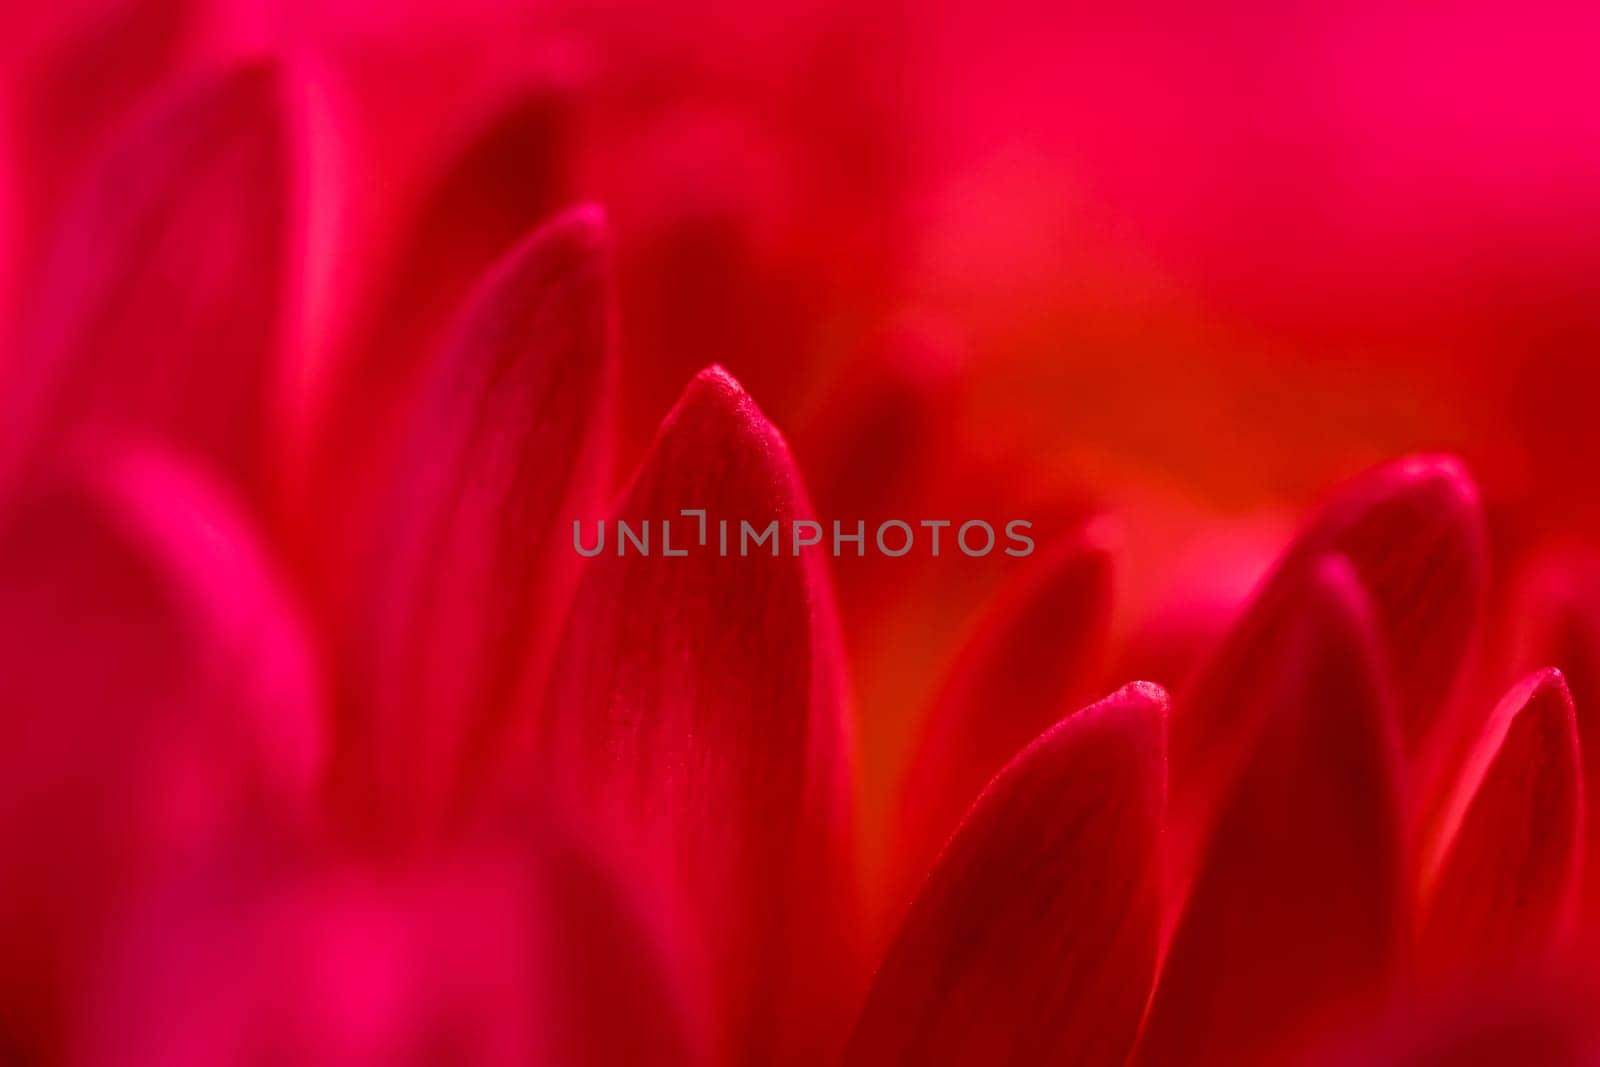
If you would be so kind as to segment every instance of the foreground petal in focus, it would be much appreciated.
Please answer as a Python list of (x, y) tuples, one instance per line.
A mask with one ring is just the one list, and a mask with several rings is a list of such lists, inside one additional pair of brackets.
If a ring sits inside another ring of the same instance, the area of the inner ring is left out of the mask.
[(1166, 694), (1138, 682), (1063, 720), (1018, 755), (983, 792), (948, 845), (908, 914), (875, 980), (845, 1058), (850, 1065), (1037, 1063), (1122, 1064), (1129, 1051), (1149, 992), (1158, 938), (1158, 843), (1164, 815)]
[(290, 245), (290, 129), (282, 76), (271, 66), (248, 66), (208, 81), (166, 106), (115, 147), (68, 207), (29, 310), (0, 447), (0, 464), (23, 463), (31, 452), (77, 433), (133, 432), (182, 448), (249, 493), (261, 491), (269, 474), (268, 449), (278, 431), (279, 364)]
[[(539, 744), (543, 775), (577, 811), (590, 812), (637, 857), (643, 880), (659, 867), (663, 900), (690, 910), (708, 952), (729, 1055), (758, 1063), (782, 1055), (805, 1059), (826, 1053), (851, 999), (851, 969), (841, 941), (855, 920), (847, 863), (851, 814), (848, 728), (832, 604), (820, 556), (790, 551), (789, 523), (809, 516), (809, 506), (783, 440), (737, 383), (715, 367), (698, 375), (668, 417), (616, 513), (638, 528), (648, 520), (654, 553), (618, 555), (614, 528), (603, 554), (591, 561), (577, 593), (552, 676)], [(761, 546), (739, 555), (740, 520), (760, 528), (775, 519), (783, 530), (780, 553)], [(708, 544), (699, 548), (697, 520), (678, 516), (683, 507), (707, 510)], [(671, 537), (685, 558), (665, 557), (660, 520), (674, 519)], [(727, 519), (731, 529), (729, 555), (718, 555), (718, 521)], [(594, 522), (585, 521), (585, 542), (592, 540)]]
[(1392, 679), (1402, 745), (1409, 762), (1437, 763), (1454, 742), (1455, 725), (1443, 721), (1481, 614), (1489, 566), (1484, 519), (1476, 490), (1460, 464), (1447, 458), (1414, 457), (1374, 470), (1346, 486), (1286, 551), (1220, 647), (1187, 688), (1174, 717), (1172, 744), (1174, 805), (1188, 823), (1201, 823), (1255, 742), (1267, 706), (1250, 695), (1268, 680), (1258, 664), (1275, 658), (1287, 614), (1303, 594), (1308, 571), (1331, 552), (1345, 557), (1372, 603), (1381, 667)]
[(12, 501), (0, 524), (0, 832), (0, 1028), (26, 1042), (58, 1029), (57, 1013), (111, 920), (143, 883), (228, 839), (273, 843), (306, 819), (321, 775), (325, 741), (306, 652), (298, 628), (242, 528), (203, 486), (162, 461), (127, 459), (36, 487)]
[(545, 660), (580, 560), (567, 543), (569, 517), (598, 509), (609, 455), (614, 368), (606, 226), (597, 208), (573, 210), (537, 231), (491, 272), (442, 351), (393, 471), (390, 490), (363, 537), (366, 585), (352, 598), (359, 617), (348, 626), (362, 685), (344, 753), (363, 819), (414, 831), (434, 827), (464, 799), (463, 790), (501, 736), (508, 701)]
[(1058, 546), (1001, 596), (967, 645), (932, 710), (902, 792), (895, 889), (910, 899), (937, 853), (983, 786), (1026, 744), (1084, 700), (1103, 651), (1110, 612), (1111, 554), (1091, 530)]
[(1261, 740), (1221, 806), (1166, 958), (1139, 1051), (1141, 1064), (1270, 1062), (1324, 1024), (1383, 1003), (1404, 958), (1409, 914), (1395, 711), (1378, 664), (1370, 607), (1348, 563), (1332, 556), (1314, 569), (1278, 658), (1258, 663), (1272, 695)]
[(1586, 809), (1574, 706), (1560, 672), (1546, 669), (1520, 682), (1496, 707), (1465, 767), (1425, 859), (1419, 962), (1428, 973), (1446, 978), (1538, 958), (1555, 947), (1571, 921), (1582, 870), (1582, 850)]

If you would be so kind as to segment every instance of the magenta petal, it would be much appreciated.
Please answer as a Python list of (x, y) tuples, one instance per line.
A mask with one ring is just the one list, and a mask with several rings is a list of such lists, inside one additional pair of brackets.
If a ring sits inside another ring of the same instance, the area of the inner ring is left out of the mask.
[[(615, 514), (634, 524), (650, 521), (653, 555), (616, 555), (615, 533), (584, 573), (552, 675), (540, 746), (544, 776), (579, 809), (608, 824), (637, 853), (653, 855), (665, 869), (663, 894), (693, 911), (710, 955), (731, 1049), (763, 1061), (782, 1049), (798, 1058), (825, 1054), (851, 995), (851, 972), (838, 942), (853, 920), (848, 862), (852, 813), (849, 729), (833, 608), (821, 556), (791, 551), (787, 532), (780, 554), (738, 554), (739, 521), (760, 527), (809, 517), (809, 505), (784, 441), (735, 381), (715, 367), (697, 376), (666, 420)], [(698, 520), (678, 517), (684, 507), (707, 511), (707, 544), (680, 558), (666, 558), (659, 521), (670, 517), (676, 552), (697, 544)], [(730, 520), (734, 533), (729, 556), (717, 552), (719, 519)], [(593, 521), (585, 522), (584, 543), (593, 539)]]
[(1377, 658), (1370, 608), (1350, 565), (1334, 556), (1315, 569), (1277, 658), (1259, 665), (1271, 677), (1264, 697), (1267, 719), (1260, 740), (1217, 811), (1165, 961), (1141, 1045), (1140, 1063), (1264, 1063), (1328, 1020), (1383, 998), (1400, 969), (1406, 942), (1410, 877), (1402, 858), (1405, 838), (1401, 804), (1397, 729)]
[(1489, 968), (1537, 957), (1553, 948), (1571, 920), (1582, 869), (1585, 798), (1574, 706), (1560, 672), (1546, 669), (1522, 681), (1497, 705), (1464, 768), (1433, 837), (1425, 862), (1419, 951), (1422, 964), (1435, 974), (1451, 975), (1465, 967)]
[(913, 891), (968, 806), (996, 772), (1030, 741), (1086, 699), (1099, 666), (1109, 620), (1111, 588), (1111, 553), (1090, 534), (1083, 534), (1055, 548), (1000, 596), (968, 643), (933, 707), (901, 794), (896, 889)]
[(541, 834), (517, 849), (438, 857), (422, 871), (377, 876), (346, 871), (281, 872), (224, 864), (163, 888), (121, 931), (102, 968), (77, 1038), (77, 1063), (187, 1067), (240, 1063), (353, 1064), (487, 1064), (684, 1065), (707, 1062), (696, 1027), (694, 999), (675, 973), (670, 945), (612, 870), (575, 842)]
[(368, 511), (374, 487), (383, 482), (420, 390), (425, 392), (433, 372), (429, 361), (442, 344), (448, 344), (453, 321), (492, 267), (506, 259), (526, 236), (560, 208), (565, 134), (571, 103), (563, 89), (541, 84), (518, 93), (466, 135), (421, 197), (421, 201), (382, 260), (392, 266), (369, 280), (374, 296), (360, 308), (349, 351), (321, 384), (329, 390), (318, 433), (320, 468), (309, 473), (312, 517)]
[(325, 742), (309, 657), (295, 621), (245, 531), (213, 494), (182, 472), (156, 460), (127, 458), (22, 493), (0, 519), (0, 868), (0, 1013), (22, 1033), (37, 1025), (48, 1032), (51, 1012), (87, 948), (142, 882), (236, 837), (271, 841), (306, 820), (321, 778)]
[(1159, 932), (1157, 856), (1164, 811), (1166, 694), (1154, 686), (1137, 683), (1061, 721), (1018, 755), (978, 798), (914, 901), (874, 981), (845, 1060), (851, 1065), (1039, 1063), (1122, 1064), (1130, 1050), (1149, 992)]
[(366, 530), (365, 585), (353, 599), (358, 616), (345, 630), (356, 641), (363, 703), (348, 732), (346, 755), (361, 765), (346, 768), (367, 819), (413, 830), (434, 825), (462, 799), (467, 776), (476, 778), (504, 729), (508, 701), (546, 659), (581, 559), (570, 547), (570, 518), (597, 510), (609, 461), (614, 366), (608, 233), (598, 209), (581, 208), (556, 219), (517, 247), (486, 279), (442, 349), (391, 474), (391, 488)]
[(70, 205), (33, 300), (7, 418), (11, 434), (0, 440), (0, 462), (15, 463), (33, 448), (73, 433), (148, 435), (192, 452), (247, 491), (260, 491), (268, 477), (267, 450), (275, 434), (289, 253), (290, 132), (283, 88), (273, 67), (251, 65), (206, 82), (160, 111), (111, 152)]

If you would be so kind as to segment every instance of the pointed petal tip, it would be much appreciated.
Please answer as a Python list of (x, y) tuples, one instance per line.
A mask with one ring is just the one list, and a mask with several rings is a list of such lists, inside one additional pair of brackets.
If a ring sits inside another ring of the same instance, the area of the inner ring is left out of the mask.
[(1464, 766), (1424, 857), (1423, 884), (1426, 903), (1420, 943), (1424, 963), (1442, 972), (1519, 962), (1557, 946), (1564, 937), (1581, 878), (1585, 807), (1584, 786), (1575, 706), (1560, 671), (1546, 667), (1517, 682), (1496, 706)]
[(749, 395), (738, 380), (721, 364), (714, 363), (707, 366), (698, 373), (691, 382), (686, 392), (705, 392), (710, 395), (725, 398), (730, 401), (737, 403), (749, 400)]
[[(984, 793), (992, 792), (998, 783), (1015, 776), (1021, 767), (1052, 761), (1051, 753), (1071, 753), (1078, 743), (1073, 739), (1083, 732), (1111, 731), (1128, 737), (1152, 753), (1156, 764), (1164, 766), (1166, 762), (1166, 725), (1171, 711), (1169, 694), (1161, 685), (1145, 681), (1133, 681), (1105, 697), (1065, 716), (1025, 747), (990, 783)], [(965, 818), (970, 821), (985, 801), (981, 795)]]
[(1551, 700), (1570, 706), (1573, 702), (1565, 676), (1559, 667), (1545, 667), (1534, 672), (1521, 680), (1510, 692), (1507, 698), (1508, 702), (1524, 705), (1540, 700)]
[(585, 201), (572, 206), (552, 216), (534, 229), (532, 240), (548, 243), (559, 240), (594, 250), (602, 250), (610, 244), (611, 232), (608, 213), (602, 205), (593, 201)]
[[(711, 364), (695, 375), (686, 386), (673, 408), (663, 421), (661, 431), (663, 435), (669, 427), (682, 425), (693, 426), (721, 427), (718, 436), (751, 437), (778, 447), (776, 454), (787, 458), (787, 446), (777, 428), (769, 421), (756, 402), (733, 375), (720, 364)], [(769, 456), (774, 454), (769, 447), (766, 451)]]
[(1147, 707), (1156, 715), (1163, 717), (1170, 712), (1170, 697), (1166, 689), (1157, 683), (1140, 680), (1136, 680), (1126, 684), (1099, 704), (1120, 706), (1139, 705)]
[(1049, 728), (999, 773), (971, 806), (909, 908), (875, 978), (844, 1062), (853, 1065), (924, 1062), (1125, 1062), (1149, 991), (1158, 939), (1157, 870), (1165, 797), (1163, 723), (1168, 701), (1161, 687), (1137, 681)]
[(1384, 478), (1397, 490), (1412, 494), (1420, 501), (1430, 501), (1442, 509), (1470, 518), (1481, 520), (1483, 504), (1480, 490), (1466, 463), (1458, 457), (1450, 454), (1421, 454), (1404, 457), (1379, 470), (1379, 476)]

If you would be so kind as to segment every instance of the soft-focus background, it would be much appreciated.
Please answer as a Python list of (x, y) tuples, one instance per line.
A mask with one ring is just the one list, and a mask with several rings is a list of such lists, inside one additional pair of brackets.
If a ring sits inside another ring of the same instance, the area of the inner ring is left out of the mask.
[[(1591, 5), (1141, 5), (1116, 11), (1025, 1), (640, 5), (620, 2), (72, 0), (10, 6), (0, 19), (5, 167), (0, 285), (24, 300), (35, 259), (78, 173), (153, 93), (243, 56), (281, 54), (305, 94), (293, 326), (309, 407), (352, 349), (424, 345), (484, 265), (551, 210), (587, 198), (605, 205), (619, 244), (623, 399), (618, 477), (630, 469), (684, 382), (711, 361), (727, 365), (792, 442), (822, 518), (1030, 518), (1048, 535), (1094, 517), (1117, 546), (1116, 671), (1172, 683), (1206, 636), (1183, 628), (1244, 594), (1304, 508), (1341, 477), (1402, 452), (1452, 450), (1465, 458), (1486, 492), (1502, 580), (1540, 546), (1599, 541), (1600, 369), (1600, 113), (1594, 75), (1600, 15)], [(859, 716), (866, 829), (879, 833), (912, 720), (1008, 564), (957, 560), (938, 567), (879, 559), (835, 565)]]

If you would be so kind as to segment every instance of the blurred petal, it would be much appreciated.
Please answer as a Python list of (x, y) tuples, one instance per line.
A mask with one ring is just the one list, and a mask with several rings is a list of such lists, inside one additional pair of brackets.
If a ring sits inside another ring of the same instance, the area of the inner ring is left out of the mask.
[[(590, 563), (577, 593), (551, 683), (540, 743), (545, 775), (576, 804), (666, 867), (664, 897), (678, 897), (697, 914), (726, 1010), (730, 1044), (742, 1056), (764, 1061), (781, 1049), (799, 1058), (825, 1054), (852, 994), (851, 972), (837, 943), (854, 919), (846, 872), (851, 816), (849, 732), (832, 601), (820, 555), (791, 553), (786, 532), (781, 554), (738, 555), (739, 522), (784, 527), (811, 512), (784, 441), (734, 380), (714, 367), (697, 376), (667, 419), (616, 513), (634, 524), (650, 521), (656, 555), (602, 553)], [(696, 548), (697, 520), (678, 517), (684, 507), (707, 510), (708, 545)], [(660, 521), (668, 518), (684, 558), (664, 558)], [(718, 554), (718, 521), (731, 522), (730, 552)]]
[(1212, 659), (1191, 682), (1173, 725), (1173, 788), (1185, 811), (1203, 811), (1254, 744), (1263, 703), (1243, 697), (1262, 682), (1261, 662), (1270, 660), (1283, 631), (1285, 612), (1294, 612), (1307, 582), (1306, 573), (1331, 552), (1345, 557), (1372, 603), (1382, 667), (1392, 679), (1404, 752), (1410, 757), (1450, 741), (1440, 721), (1449, 703), (1481, 614), (1487, 578), (1487, 550), (1483, 516), (1475, 487), (1457, 461), (1415, 456), (1375, 470), (1346, 486), (1287, 550)]
[(1324, 1048), (1301, 1062), (1322, 1067), (1362, 1064), (1371, 1067), (1524, 1067), (1531, 1064), (1578, 1067), (1600, 1062), (1600, 1030), (1593, 1021), (1594, 983), (1561, 975), (1514, 974), (1497, 976), (1491, 985), (1413, 1006), (1356, 1035), (1327, 1042)]
[(392, 472), (390, 494), (367, 528), (367, 584), (354, 601), (360, 617), (346, 629), (356, 643), (366, 705), (351, 725), (347, 755), (368, 765), (349, 770), (364, 789), (368, 817), (406, 824), (435, 822), (459, 797), (470, 762), (481, 761), (503, 725), (506, 704), (526, 673), (545, 660), (580, 559), (567, 542), (570, 517), (596, 512), (608, 463), (614, 369), (607, 228), (598, 208), (570, 212), (542, 228), (509, 255), (482, 285), (441, 353)]
[[(47, 28), (31, 70), (25, 73), (18, 126), (28, 158), (29, 200), (34, 218), (47, 218), (89, 151), (110, 125), (144, 102), (180, 62), (200, 19), (196, 0), (115, 0), (111, 2), (63, 3), (29, 14), (58, 22)], [(16, 33), (22, 28), (8, 24), (8, 33)]]
[(662, 938), (610, 870), (573, 841), (539, 836), (529, 861), (498, 853), (443, 857), (421, 872), (380, 877), (352, 872), (286, 873), (227, 867), (170, 887), (124, 931), (100, 978), (79, 1042), (79, 1064), (194, 1065), (261, 1062), (376, 1065), (397, 1063), (552, 1064), (689, 1064), (700, 1056)]
[(231, 838), (269, 842), (307, 818), (322, 769), (324, 741), (309, 658), (294, 619), (246, 534), (219, 500), (181, 471), (154, 460), (129, 458), (31, 490), (14, 501), (0, 523), (0, 854), (0, 1012), (11, 1032), (42, 1040), (85, 952), (139, 884)]
[(562, 154), (570, 102), (561, 90), (543, 85), (519, 93), (472, 131), (428, 189), (396, 246), (385, 258), (394, 266), (370, 282), (376, 294), (362, 314), (346, 365), (334, 367), (319, 455), (325, 466), (313, 472), (314, 514), (364, 513), (387, 471), (397, 436), (404, 433), (411, 406), (429, 382), (429, 357), (446, 338), (453, 318), (487, 272), (560, 205)]
[[(1585, 797), (1596, 796), (1600, 788), (1600, 561), (1591, 556), (1562, 554), (1544, 558), (1524, 580), (1523, 617), (1526, 629), (1521, 638), (1517, 668), (1528, 671), (1549, 663), (1560, 669), (1574, 704), (1583, 767)], [(1600, 819), (1586, 819), (1583, 889), (1585, 900), (1585, 925), (1593, 930), (1600, 924), (1600, 844)]]
[(1056, 547), (1003, 593), (969, 640), (930, 715), (903, 790), (898, 845), (901, 872), (895, 887), (914, 892), (935, 856), (985, 784), (1030, 741), (1086, 699), (1100, 664), (1110, 614), (1111, 566), (1110, 553), (1093, 529)]
[(1370, 606), (1351, 567), (1336, 556), (1316, 566), (1278, 658), (1257, 664), (1269, 676), (1266, 723), (1260, 741), (1221, 806), (1166, 958), (1139, 1052), (1144, 1064), (1266, 1062), (1320, 1023), (1382, 996), (1399, 970), (1406, 934), (1408, 871), (1402, 858), (1405, 839), (1398, 779), (1399, 754), (1393, 708), (1379, 667)]
[(28, 449), (75, 432), (149, 434), (204, 458), (214, 469), (248, 490), (259, 490), (268, 473), (266, 451), (274, 436), (289, 247), (289, 118), (278, 73), (270, 66), (245, 66), (209, 81), (163, 109), (110, 153), (69, 207), (32, 305), (0, 462), (24, 460)]
[(1165, 802), (1165, 692), (1137, 682), (1063, 720), (1022, 751), (982, 793), (951, 840), (909, 911), (873, 984), (845, 1060), (852, 1064), (1124, 1063), (1149, 994), (1159, 930), (1157, 857)]
[(405, 369), (404, 357), (422, 355), (484, 272), (532, 228), (559, 207), (564, 180), (564, 153), (572, 102), (560, 87), (540, 84), (517, 92), (481, 124), (427, 191), (402, 243), (395, 268), (370, 327), (375, 332), (365, 356), (388, 369), (388, 375), (365, 374), (360, 380), (394, 376)]
[(1585, 799), (1574, 705), (1560, 672), (1546, 669), (1522, 681), (1498, 704), (1465, 767), (1426, 858), (1419, 962), (1427, 969), (1447, 975), (1465, 966), (1488, 967), (1542, 954), (1554, 945), (1571, 917), (1582, 869)]

